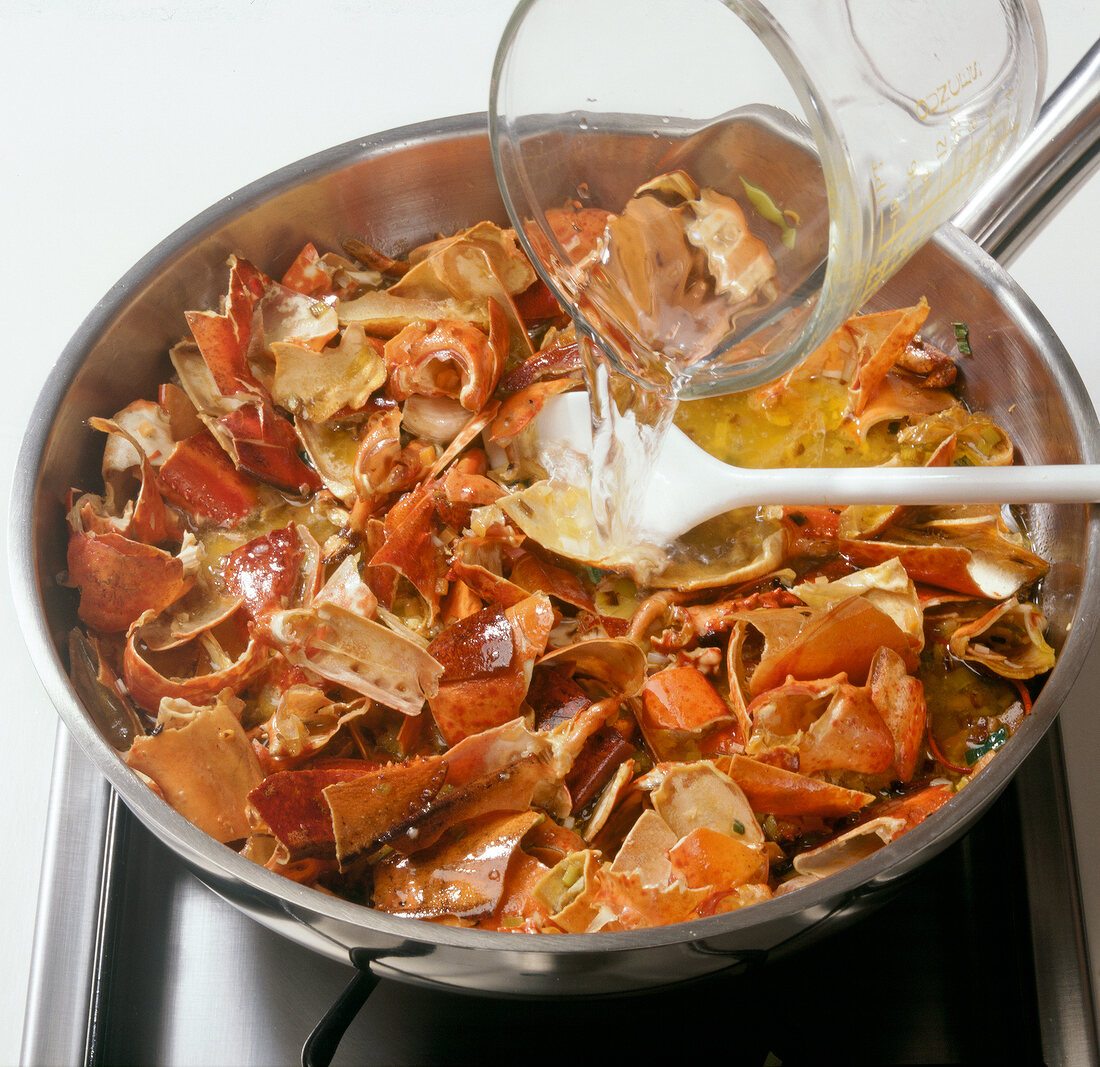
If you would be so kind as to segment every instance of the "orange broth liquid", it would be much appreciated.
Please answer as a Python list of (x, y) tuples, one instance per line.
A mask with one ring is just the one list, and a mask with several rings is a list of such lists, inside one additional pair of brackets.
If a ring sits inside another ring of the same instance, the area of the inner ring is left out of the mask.
[[(878, 465), (897, 457), (904, 465), (924, 464), (930, 451), (900, 443), (888, 425), (877, 426), (862, 440), (842, 431), (848, 400), (848, 385), (836, 379), (819, 377), (794, 381), (784, 390), (780, 404), (766, 406), (755, 391), (679, 403), (674, 422), (699, 446), (726, 463), (748, 467), (854, 467)], [(956, 782), (987, 752), (1000, 747), (1015, 730), (1026, 714), (1027, 691), (1007, 680), (978, 672), (949, 654), (943, 628), (932, 611), (926, 617), (927, 644), (917, 673), (924, 687), (933, 740), (944, 763), (957, 769), (949, 774)], [(694, 550), (709, 555), (701, 544)]]

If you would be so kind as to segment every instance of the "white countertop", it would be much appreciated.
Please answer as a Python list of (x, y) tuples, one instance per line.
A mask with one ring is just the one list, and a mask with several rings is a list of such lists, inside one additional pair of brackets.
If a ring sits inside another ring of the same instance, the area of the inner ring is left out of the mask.
[[(150, 248), (209, 204), (277, 167), (357, 136), (413, 122), (486, 109), (491, 59), (514, 0), (341, 0), (238, 2), (231, 0), (99, 0), (82, 4), (43, 0), (6, 0), (0, 12), (4, 163), (2, 174), (4, 335), (12, 415), (5, 427), (0, 497), (6, 510), (13, 465), (29, 412), (53, 361), (99, 298)], [(6, 569), (0, 570), (0, 633), (9, 663), (5, 769), (0, 778), (7, 874), (0, 885), (0, 954), (7, 977), (0, 987), (0, 1065), (18, 1062), (56, 721), (17, 631)], [(1100, 405), (1100, 180), (1094, 178), (1015, 265), (1013, 272), (1057, 330)], [(1045, 0), (1052, 87), (1100, 34), (1100, 5), (1094, 0)], [(1086, 719), (1090, 701), (1078, 698), (1073, 709), (1071, 756), (1075, 804), (1094, 804), (1100, 818), (1100, 788), (1092, 781), (1090, 753), (1100, 734)], [(1100, 901), (1100, 858), (1088, 852), (1082, 877)], [(567, 48), (572, 27), (547, 44), (546, 73), (552, 78), (556, 53)]]

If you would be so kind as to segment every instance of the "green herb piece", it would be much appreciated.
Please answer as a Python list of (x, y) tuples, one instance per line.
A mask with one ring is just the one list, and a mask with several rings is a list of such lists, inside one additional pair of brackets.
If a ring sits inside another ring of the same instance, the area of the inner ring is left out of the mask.
[(952, 325), (958, 350), (963, 355), (968, 356), (972, 355), (972, 351), (969, 338), (969, 330), (967, 324), (962, 322), (954, 322)]
[(974, 764), (986, 754), (999, 748), (1007, 741), (1008, 736), (1006, 728), (1001, 727), (977, 745), (966, 752), (965, 759), (968, 766)]
[(743, 823), (738, 820), (734, 820), (733, 825), (733, 831), (738, 834), (742, 836), (745, 832), (745, 827)]
[(743, 176), (739, 176), (747, 196), (754, 209), (766, 220), (780, 227), (780, 240), (786, 248), (793, 249), (798, 231), (787, 222), (787, 216), (780, 210), (771, 197), (763, 190), (749, 183)]

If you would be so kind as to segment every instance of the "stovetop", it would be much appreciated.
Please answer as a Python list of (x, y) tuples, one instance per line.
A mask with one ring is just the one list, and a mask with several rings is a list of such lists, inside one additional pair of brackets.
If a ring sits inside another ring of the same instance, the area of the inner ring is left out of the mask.
[[(333, 1064), (531, 1063), (691, 1055), (701, 1041), (718, 1044), (731, 1064), (986, 1062), (1100, 1064), (1065, 787), (1060, 732), (1056, 726), (1036, 749), (998, 802), (963, 839), (922, 867), (889, 902), (855, 924), (794, 955), (753, 970), (627, 997), (528, 1000), (482, 997), (382, 981), (339, 1043)], [(24, 1063), (277, 1064), (299, 1062), (304, 1041), (356, 972), (271, 933), (217, 897), (131, 815), (60, 730), (39, 919), (23, 1050)]]

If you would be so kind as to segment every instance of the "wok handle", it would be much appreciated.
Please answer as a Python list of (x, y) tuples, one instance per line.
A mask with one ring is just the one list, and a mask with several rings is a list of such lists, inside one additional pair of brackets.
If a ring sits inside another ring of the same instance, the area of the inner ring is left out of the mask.
[(1100, 164), (1100, 41), (1097, 42), (1045, 102), (1035, 124), (1003, 165), (988, 179), (952, 221), (1003, 266), (1011, 263)]
[(303, 1067), (328, 1067), (347, 1029), (360, 1011), (379, 980), (371, 971), (369, 965), (357, 968), (355, 975), (309, 1036), (303, 1046), (301, 1060)]

